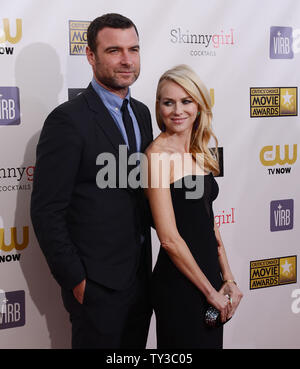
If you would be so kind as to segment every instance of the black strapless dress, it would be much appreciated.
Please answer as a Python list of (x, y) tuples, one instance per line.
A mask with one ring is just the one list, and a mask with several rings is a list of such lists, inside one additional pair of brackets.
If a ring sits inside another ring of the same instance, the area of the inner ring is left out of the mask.
[[(186, 277), (182, 274), (169, 257), (166, 251), (161, 246), (158, 257), (152, 276), (151, 290), (153, 306), (156, 316), (157, 348), (164, 349), (223, 348), (223, 327), (215, 328), (208, 328), (204, 322), (204, 315), (208, 305), (205, 297), (199, 289)], [(220, 289), (222, 285), (221, 273), (218, 258), (217, 242), (214, 231), (214, 217), (212, 207), (212, 203), (218, 195), (219, 187), (212, 174), (202, 176), (188, 175), (182, 181), (182, 186), (178, 188), (178, 181), (170, 185), (172, 199), (178, 231), (188, 246), (192, 254), (202, 271), (216, 290)], [(190, 191), (193, 181), (204, 185), (203, 197), (196, 199), (187, 199), (186, 194)]]

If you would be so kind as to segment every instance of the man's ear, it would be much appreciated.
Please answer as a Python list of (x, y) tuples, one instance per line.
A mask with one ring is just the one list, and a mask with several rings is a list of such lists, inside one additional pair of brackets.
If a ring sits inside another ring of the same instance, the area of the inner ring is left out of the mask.
[(88, 61), (91, 66), (94, 66), (96, 61), (95, 60), (95, 55), (93, 51), (88, 47), (90, 46), (86, 46), (86, 54)]

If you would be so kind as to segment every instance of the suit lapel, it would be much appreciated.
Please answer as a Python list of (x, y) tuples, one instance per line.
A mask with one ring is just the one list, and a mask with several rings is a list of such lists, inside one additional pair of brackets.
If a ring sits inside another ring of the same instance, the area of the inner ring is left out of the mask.
[[(126, 143), (114, 120), (105, 106), (102, 101), (94, 90), (90, 83), (88, 87), (83, 93), (91, 110), (93, 110), (96, 114), (96, 119), (97, 123), (103, 131), (114, 147), (117, 152), (119, 152), (119, 145), (126, 145)], [(131, 98), (130, 104), (135, 115), (138, 123), (141, 135), (141, 153), (145, 150), (147, 144), (147, 140), (146, 125), (144, 121), (144, 118), (134, 99)]]
[(103, 131), (117, 152), (119, 154), (119, 145), (126, 145), (122, 135), (117, 126), (114, 120), (100, 98), (94, 90), (90, 83), (88, 87), (83, 93), (86, 99), (91, 110), (96, 113), (96, 121), (99, 126)]
[[(110, 142), (116, 151), (117, 157), (119, 157), (119, 145), (126, 145), (122, 135), (117, 126), (114, 120), (111, 116), (108, 110), (105, 106), (102, 101), (94, 90), (91, 84), (89, 84), (88, 88), (82, 93), (85, 97), (90, 108), (90, 109), (96, 113), (96, 120), (98, 125), (103, 131)], [(124, 189), (132, 193), (135, 191), (128, 186)]]

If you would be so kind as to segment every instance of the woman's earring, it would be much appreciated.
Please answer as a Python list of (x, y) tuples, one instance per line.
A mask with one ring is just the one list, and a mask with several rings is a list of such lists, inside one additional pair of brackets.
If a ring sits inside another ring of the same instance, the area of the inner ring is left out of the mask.
[(166, 127), (164, 123), (162, 123), (162, 130), (161, 128), (162, 132), (164, 132), (166, 131)]

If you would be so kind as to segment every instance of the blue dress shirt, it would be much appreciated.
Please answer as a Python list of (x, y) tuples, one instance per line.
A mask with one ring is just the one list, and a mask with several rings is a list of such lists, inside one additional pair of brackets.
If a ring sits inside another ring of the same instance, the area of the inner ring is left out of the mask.
[[(105, 106), (109, 111), (116, 124), (122, 135), (128, 148), (128, 140), (125, 127), (123, 122), (121, 108), (123, 103), (123, 99), (115, 94), (112, 93), (104, 88), (98, 84), (94, 78), (93, 78), (91, 82), (92, 86), (103, 102)], [(128, 110), (133, 122), (134, 129), (136, 140), (137, 147), (137, 151), (140, 152), (141, 146), (141, 135), (138, 123), (129, 103), (128, 105)], [(130, 102), (130, 88), (125, 98)]]

